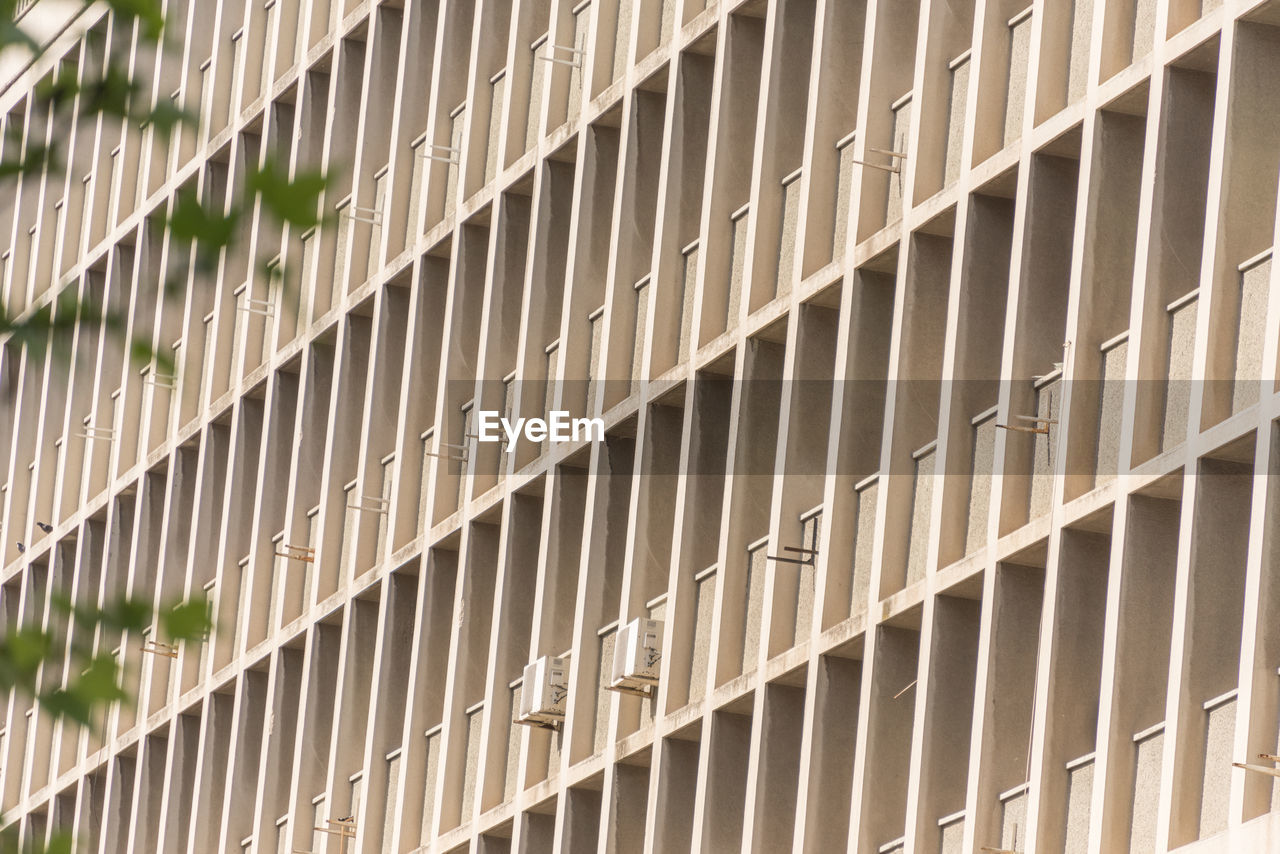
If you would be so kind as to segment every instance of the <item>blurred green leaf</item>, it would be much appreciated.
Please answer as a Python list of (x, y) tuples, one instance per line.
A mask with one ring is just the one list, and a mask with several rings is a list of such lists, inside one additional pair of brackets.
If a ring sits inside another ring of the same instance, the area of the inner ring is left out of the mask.
[[(0, 688), (15, 688), (40, 702), (43, 713), (56, 717), (66, 717), (86, 726), (92, 726), (99, 711), (114, 703), (133, 700), (121, 688), (123, 667), (115, 654), (93, 651), (92, 627), (102, 627), (115, 632), (126, 631), (139, 635), (156, 620), (162, 630), (162, 635), (173, 641), (201, 638), (211, 627), (208, 602), (202, 597), (170, 604), (156, 611), (150, 603), (122, 598), (101, 607), (77, 603), (65, 594), (55, 591), (51, 596), (53, 634), (29, 626), (12, 632), (0, 640)], [(62, 656), (64, 649), (70, 654), (66, 684), (39, 692), (36, 683), (40, 666), (52, 655)], [(72, 634), (69, 644), (64, 639), (72, 621), (83, 625)]]
[(193, 114), (168, 100), (162, 100), (146, 114), (146, 120), (150, 122), (162, 136), (168, 136), (176, 126), (183, 124), (195, 124), (197, 119)]
[(100, 612), (99, 621), (111, 628), (122, 630), (139, 631), (151, 624), (152, 610), (148, 603), (129, 599), (120, 599), (105, 606)]
[(264, 167), (251, 172), (246, 179), (246, 190), (260, 197), (265, 208), (281, 221), (305, 229), (320, 224), (319, 201), (327, 183), (326, 175), (317, 171), (301, 171), (290, 180), (286, 170), (269, 161)]
[(151, 344), (151, 342), (136, 336), (130, 343), (130, 354), (132, 361), (136, 364), (153, 364), (160, 355)]
[(46, 78), (39, 83), (35, 90), (36, 97), (55, 110), (63, 107), (72, 102), (81, 90), (79, 82), (72, 74), (59, 74), (54, 78)]
[(108, 655), (100, 655), (92, 658), (76, 681), (79, 690), (87, 697), (94, 698), (100, 702), (110, 702), (126, 700), (126, 695), (119, 686), (119, 667), (115, 657)]
[(53, 647), (50, 638), (38, 628), (25, 627), (10, 632), (3, 641), (3, 652), (18, 674), (34, 673)]
[(53, 166), (57, 163), (55, 150), (51, 147), (33, 143), (29, 143), (24, 154), (20, 159), (0, 161), (0, 180), (18, 176), (30, 172), (37, 172), (43, 169), (47, 165)]
[(39, 701), (44, 713), (56, 718), (68, 718), (82, 724), (88, 724), (92, 718), (92, 704), (87, 701), (76, 692), (71, 690), (57, 689), (41, 694)]
[(167, 221), (171, 237), (183, 242), (199, 241), (202, 246), (221, 248), (231, 243), (240, 214), (237, 210), (224, 214), (207, 209), (200, 201), (194, 188), (189, 187), (179, 191)]
[(76, 664), (80, 671), (77, 675), (69, 679), (66, 686), (41, 693), (39, 699), (43, 712), (53, 717), (68, 717), (85, 726), (92, 726), (95, 710), (113, 703), (127, 701), (128, 697), (120, 686), (121, 669), (114, 657), (109, 655), (100, 655), (88, 658), (82, 665)]
[(73, 839), (70, 834), (54, 832), (44, 850), (44, 854), (72, 854), (73, 850)]
[(193, 640), (201, 638), (210, 628), (209, 613), (209, 606), (203, 598), (183, 602), (161, 611), (160, 620), (166, 635), (173, 640)]
[(18, 0), (0, 0), (0, 49), (15, 47), (25, 48), (33, 53), (39, 53), (40, 47), (21, 27), (14, 19), (17, 8)]
[(132, 100), (141, 93), (141, 86), (129, 76), (129, 70), (112, 63), (101, 77), (90, 80), (80, 87), (80, 114), (90, 116), (105, 114), (127, 118)]

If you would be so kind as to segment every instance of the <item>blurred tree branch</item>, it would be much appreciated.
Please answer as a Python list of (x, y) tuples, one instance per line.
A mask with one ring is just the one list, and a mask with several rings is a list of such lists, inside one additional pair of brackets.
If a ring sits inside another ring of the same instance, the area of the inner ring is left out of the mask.
[[(50, 611), (42, 624), (21, 624), (0, 635), (0, 690), (25, 698), (43, 714), (88, 728), (97, 728), (112, 705), (137, 701), (125, 689), (129, 652), (110, 639), (162, 638), (175, 647), (206, 638), (211, 628), (209, 605), (201, 598), (154, 607), (152, 602), (122, 597), (99, 605), (52, 594)], [(277, 223), (303, 229), (321, 224), (320, 202), (328, 180), (323, 173), (301, 169), (290, 174), (290, 165), (265, 158), (244, 176), (242, 195), (216, 209), (191, 186), (182, 188), (167, 202), (160, 218), (173, 257), (191, 258), (197, 275), (215, 274), (226, 251), (234, 246), (254, 208)], [(105, 67), (95, 70), (75, 61), (54, 67), (33, 90), (33, 104), (46, 111), (50, 121), (109, 117), (148, 129), (165, 141), (178, 129), (198, 128), (200, 117), (152, 91), (151, 81), (135, 77), (117, 51), (108, 51)], [(0, 344), (17, 345), (28, 359), (40, 360), (50, 350), (69, 364), (70, 344), (79, 328), (100, 329), (119, 337), (134, 359), (173, 373), (166, 354), (156, 353), (150, 340), (137, 336), (126, 342), (130, 318), (109, 307), (80, 298), (72, 282), (48, 282), (53, 299), (13, 313), (0, 300)], [(49, 143), (23, 138), (24, 128), (10, 128), (0, 146), (0, 193), (18, 197), (13, 187), (26, 176), (65, 168), (57, 135)], [(86, 0), (85, 6), (105, 6), (119, 29), (133, 32), (140, 44), (166, 50), (164, 8), (161, 0)], [(42, 65), (50, 48), (31, 34), (20, 15), (30, 11), (25, 0), (0, 0), (0, 51), (27, 51), (35, 69)], [(69, 835), (54, 832), (46, 840), (21, 839), (17, 823), (0, 832), (0, 852), (70, 854), (74, 846)], [(172, 283), (194, 280), (181, 270), (156, 293), (171, 292)], [(3, 388), (0, 395), (10, 397), (16, 389)]]

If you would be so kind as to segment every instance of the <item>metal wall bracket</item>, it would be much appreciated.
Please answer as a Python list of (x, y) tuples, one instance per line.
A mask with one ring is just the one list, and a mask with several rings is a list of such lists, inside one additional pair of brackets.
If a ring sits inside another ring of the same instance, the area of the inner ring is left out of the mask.
[(154, 641), (145, 641), (142, 645), (141, 652), (166, 657), (173, 659), (177, 659), (179, 655), (178, 645)]
[(902, 160), (906, 159), (907, 155), (904, 153), (892, 150), (869, 147), (866, 149), (871, 152), (885, 155), (895, 159)]
[(850, 158), (850, 162), (867, 167), (895, 174), (901, 174), (901, 168), (898, 162), (906, 159), (906, 154), (890, 150), (868, 147), (866, 150), (870, 152), (885, 155), (895, 160), (895, 163), (891, 165), (879, 164), (854, 158)]
[(274, 317), (274, 305), (270, 300), (264, 299), (257, 299), (246, 297), (244, 301), (244, 305), (237, 306), (237, 311), (243, 311), (265, 317)]
[[(435, 144), (431, 144), (424, 147), (422, 155), (425, 159), (446, 163), (452, 165), (459, 165), (461, 152), (459, 148), (451, 146)], [(439, 151), (446, 152), (447, 156), (429, 153), (433, 151)]]
[(367, 223), (373, 225), (382, 225), (383, 221), (383, 216), (380, 210), (373, 208), (361, 207), (352, 205), (343, 211), (344, 215), (352, 220)]
[(275, 556), (284, 557), (288, 559), (301, 561), (310, 563), (314, 563), (315, 557), (315, 548), (295, 546), (285, 544), (280, 547), (284, 550), (274, 552)]
[(361, 496), (356, 503), (348, 503), (346, 508), (364, 512), (373, 512), (386, 515), (389, 511), (389, 500), (378, 497)]
[(75, 437), (87, 440), (97, 440), (114, 441), (115, 437), (115, 430), (112, 428), (108, 428), (85, 425), (84, 432), (73, 434)]
[(561, 731), (561, 724), (554, 722), (544, 721), (540, 721), (529, 719), (514, 719), (513, 723), (520, 725), (555, 731)]
[(425, 451), (425, 455), (447, 460), (458, 462), (468, 462), (468, 446), (448, 443), (440, 443), (439, 447), (457, 449), (460, 453), (454, 454)]
[(548, 54), (557, 51), (573, 54), (576, 58), (573, 60), (563, 59), (550, 55), (540, 55), (536, 58), (549, 62), (566, 65), (573, 67), (582, 68), (582, 62), (580, 58), (588, 52), (586, 50), (573, 47), (555, 44), (547, 44)]
[[(1280, 769), (1260, 765), (1245, 763), (1232, 763), (1232, 766), (1249, 772), (1267, 775), (1280, 778)], [(1259, 753), (1256, 758), (1265, 761), (1275, 763), (1280, 763), (1280, 756), (1263, 753)]]
[(315, 827), (315, 831), (329, 834), (337, 836), (343, 840), (355, 837), (356, 826), (353, 817), (343, 819), (326, 819), (327, 828)]
[(1048, 419), (1022, 415), (1018, 415), (1013, 418), (1029, 422), (1032, 426), (1013, 425), (997, 423), (995, 426), (1001, 429), (1034, 434), (1047, 435), (1050, 431), (1050, 425), (1054, 425), (1058, 423), (1056, 419)]
[(808, 566), (812, 566), (816, 564), (817, 550), (810, 549), (792, 546), (783, 546), (784, 550), (804, 555), (806, 557), (800, 558), (786, 557), (782, 556), (766, 555), (766, 559), (777, 562)]

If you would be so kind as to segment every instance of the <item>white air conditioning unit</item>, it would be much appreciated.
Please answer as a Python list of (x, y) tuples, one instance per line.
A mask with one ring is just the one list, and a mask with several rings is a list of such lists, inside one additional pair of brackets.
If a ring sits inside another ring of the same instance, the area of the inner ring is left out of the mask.
[(555, 727), (565, 719), (565, 708), (568, 691), (569, 664), (567, 658), (555, 657), (542, 657), (527, 665), (524, 670), (519, 708), (515, 722), (532, 726)]
[(619, 630), (616, 639), (610, 688), (618, 691), (648, 695), (650, 688), (658, 683), (661, 669), (663, 626), (661, 621), (637, 617)]

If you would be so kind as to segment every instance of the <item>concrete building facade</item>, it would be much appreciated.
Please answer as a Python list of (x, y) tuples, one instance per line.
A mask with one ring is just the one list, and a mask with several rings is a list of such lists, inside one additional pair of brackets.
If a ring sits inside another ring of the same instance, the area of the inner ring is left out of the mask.
[[(1278, 851), (1280, 794), (1266, 758), (1280, 747), (1280, 285), (1272, 271), (1280, 164), (1280, 2), (1270, 0), (165, 0), (171, 46), (157, 53), (98, 6), (71, 14), (47, 55), (0, 90), (6, 158), (59, 140), (64, 160), (9, 182), (0, 196), (0, 286), (7, 311), (32, 312), (68, 293), (112, 307), (173, 366), (140, 365), (110, 328), (78, 327), (65, 358), (10, 338), (0, 349), (8, 412), (0, 422), (1, 615), (7, 626), (49, 619), (52, 597), (209, 597), (216, 629), (164, 656), (141, 651), (163, 637), (97, 634), (98, 648), (128, 662), (130, 697), (90, 731), (52, 720), (18, 694), (0, 704), (0, 809), (29, 841), (68, 829), (92, 852), (899, 852)], [(215, 209), (237, 204), (247, 171), (265, 161), (331, 170), (318, 229), (278, 228), (255, 206), (212, 273), (192, 273), (160, 224), (184, 187)], [(168, 139), (122, 119), (51, 117), (33, 91), (39, 82), (111, 60), (200, 118)], [(480, 443), (477, 416), (545, 417), (556, 410), (604, 420), (604, 441)]]

